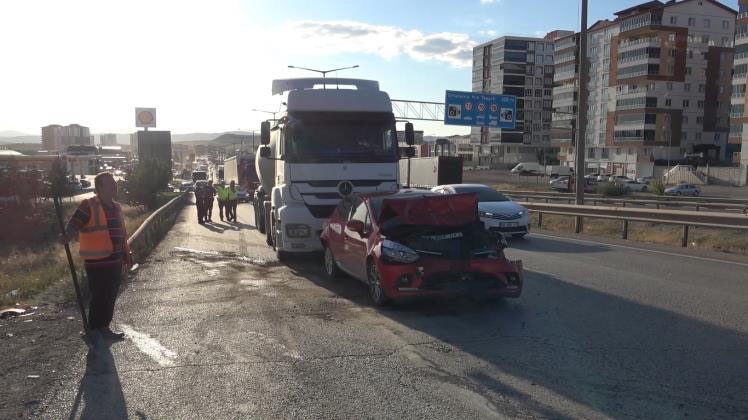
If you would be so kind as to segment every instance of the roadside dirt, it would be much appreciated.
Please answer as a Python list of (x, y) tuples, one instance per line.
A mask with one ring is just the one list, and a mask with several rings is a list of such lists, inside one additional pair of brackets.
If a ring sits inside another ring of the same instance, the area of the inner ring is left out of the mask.
[(73, 362), (73, 355), (80, 354), (85, 345), (81, 338), (82, 325), (77, 307), (73, 304), (42, 304), (35, 310), (29, 310), (22, 316), (0, 319), (0, 364), (3, 368), (0, 372), (0, 418), (31, 418), (49, 392), (61, 383), (67, 365)]

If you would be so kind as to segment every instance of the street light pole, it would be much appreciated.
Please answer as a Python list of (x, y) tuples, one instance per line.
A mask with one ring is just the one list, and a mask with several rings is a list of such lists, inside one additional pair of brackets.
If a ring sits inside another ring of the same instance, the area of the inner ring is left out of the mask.
[[(576, 175), (575, 173), (576, 186), (575, 203), (578, 205), (584, 205), (584, 195), (585, 177), (584, 179), (586, 130), (587, 125), (588, 89), (587, 83), (588, 75), (587, 50), (587, 20), (588, 0), (581, 0), (582, 4), (581, 13), (580, 43), (579, 48), (579, 87), (578, 116), (576, 136)], [(578, 223), (577, 230), (580, 230), (581, 219), (578, 218)]]
[[(323, 75), (323, 79), (327, 78), (326, 77), (326, 74), (331, 72), (350, 69), (358, 68), (360, 66), (358, 65), (354, 65), (352, 66), (333, 69), (327, 70), (321, 70), (302, 67), (292, 66), (294, 65), (289, 65), (288, 68), (305, 70), (320, 73)], [(323, 89), (325, 89), (327, 85), (323, 84)]]

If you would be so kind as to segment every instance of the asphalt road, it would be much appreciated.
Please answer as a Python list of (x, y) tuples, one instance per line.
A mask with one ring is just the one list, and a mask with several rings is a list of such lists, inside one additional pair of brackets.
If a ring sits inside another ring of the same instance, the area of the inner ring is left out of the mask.
[(610, 245), (536, 234), (510, 244), (509, 257), (523, 259), (526, 270), (524, 295), (519, 299), (487, 304), (461, 300), (426, 302), (381, 309), (370, 306), (364, 285), (346, 277), (333, 283), (323, 279), (321, 262), (314, 259), (283, 265), (274, 260), (261, 235), (251, 227), (250, 205), (239, 205), (240, 224), (197, 225), (194, 205), (186, 208), (171, 231), (122, 292), (114, 320), (130, 337), (124, 342), (98, 346), (91, 355), (79, 354), (59, 388), (49, 397), (39, 418), (503, 418), (745, 418), (748, 414), (748, 260), (719, 261), (711, 254), (684, 257), (667, 248), (639, 249), (630, 245)]

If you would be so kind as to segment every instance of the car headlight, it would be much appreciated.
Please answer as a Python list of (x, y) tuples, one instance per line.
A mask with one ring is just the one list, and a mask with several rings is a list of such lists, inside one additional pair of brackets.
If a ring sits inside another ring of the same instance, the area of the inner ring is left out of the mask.
[(489, 218), (494, 216), (494, 214), (490, 212), (483, 211), (479, 211), (480, 218), (481, 217), (489, 217)]
[(517, 214), (517, 216), (521, 216), (520, 217), (524, 215), (525, 213), (525, 211), (519, 211)]
[(390, 240), (384, 240), (381, 246), (382, 253), (384, 257), (391, 261), (403, 263), (413, 263), (419, 259), (418, 253), (406, 246)]

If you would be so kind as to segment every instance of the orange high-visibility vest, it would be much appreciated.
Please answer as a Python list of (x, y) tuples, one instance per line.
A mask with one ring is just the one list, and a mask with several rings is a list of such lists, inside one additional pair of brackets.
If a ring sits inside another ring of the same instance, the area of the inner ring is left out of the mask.
[(91, 212), (88, 222), (80, 231), (79, 235), (80, 245), (79, 253), (81, 257), (87, 260), (93, 260), (106, 258), (113, 254), (114, 250), (113, 244), (111, 240), (108, 228), (106, 215), (102, 205), (98, 197), (94, 197), (88, 200), (90, 206)]

